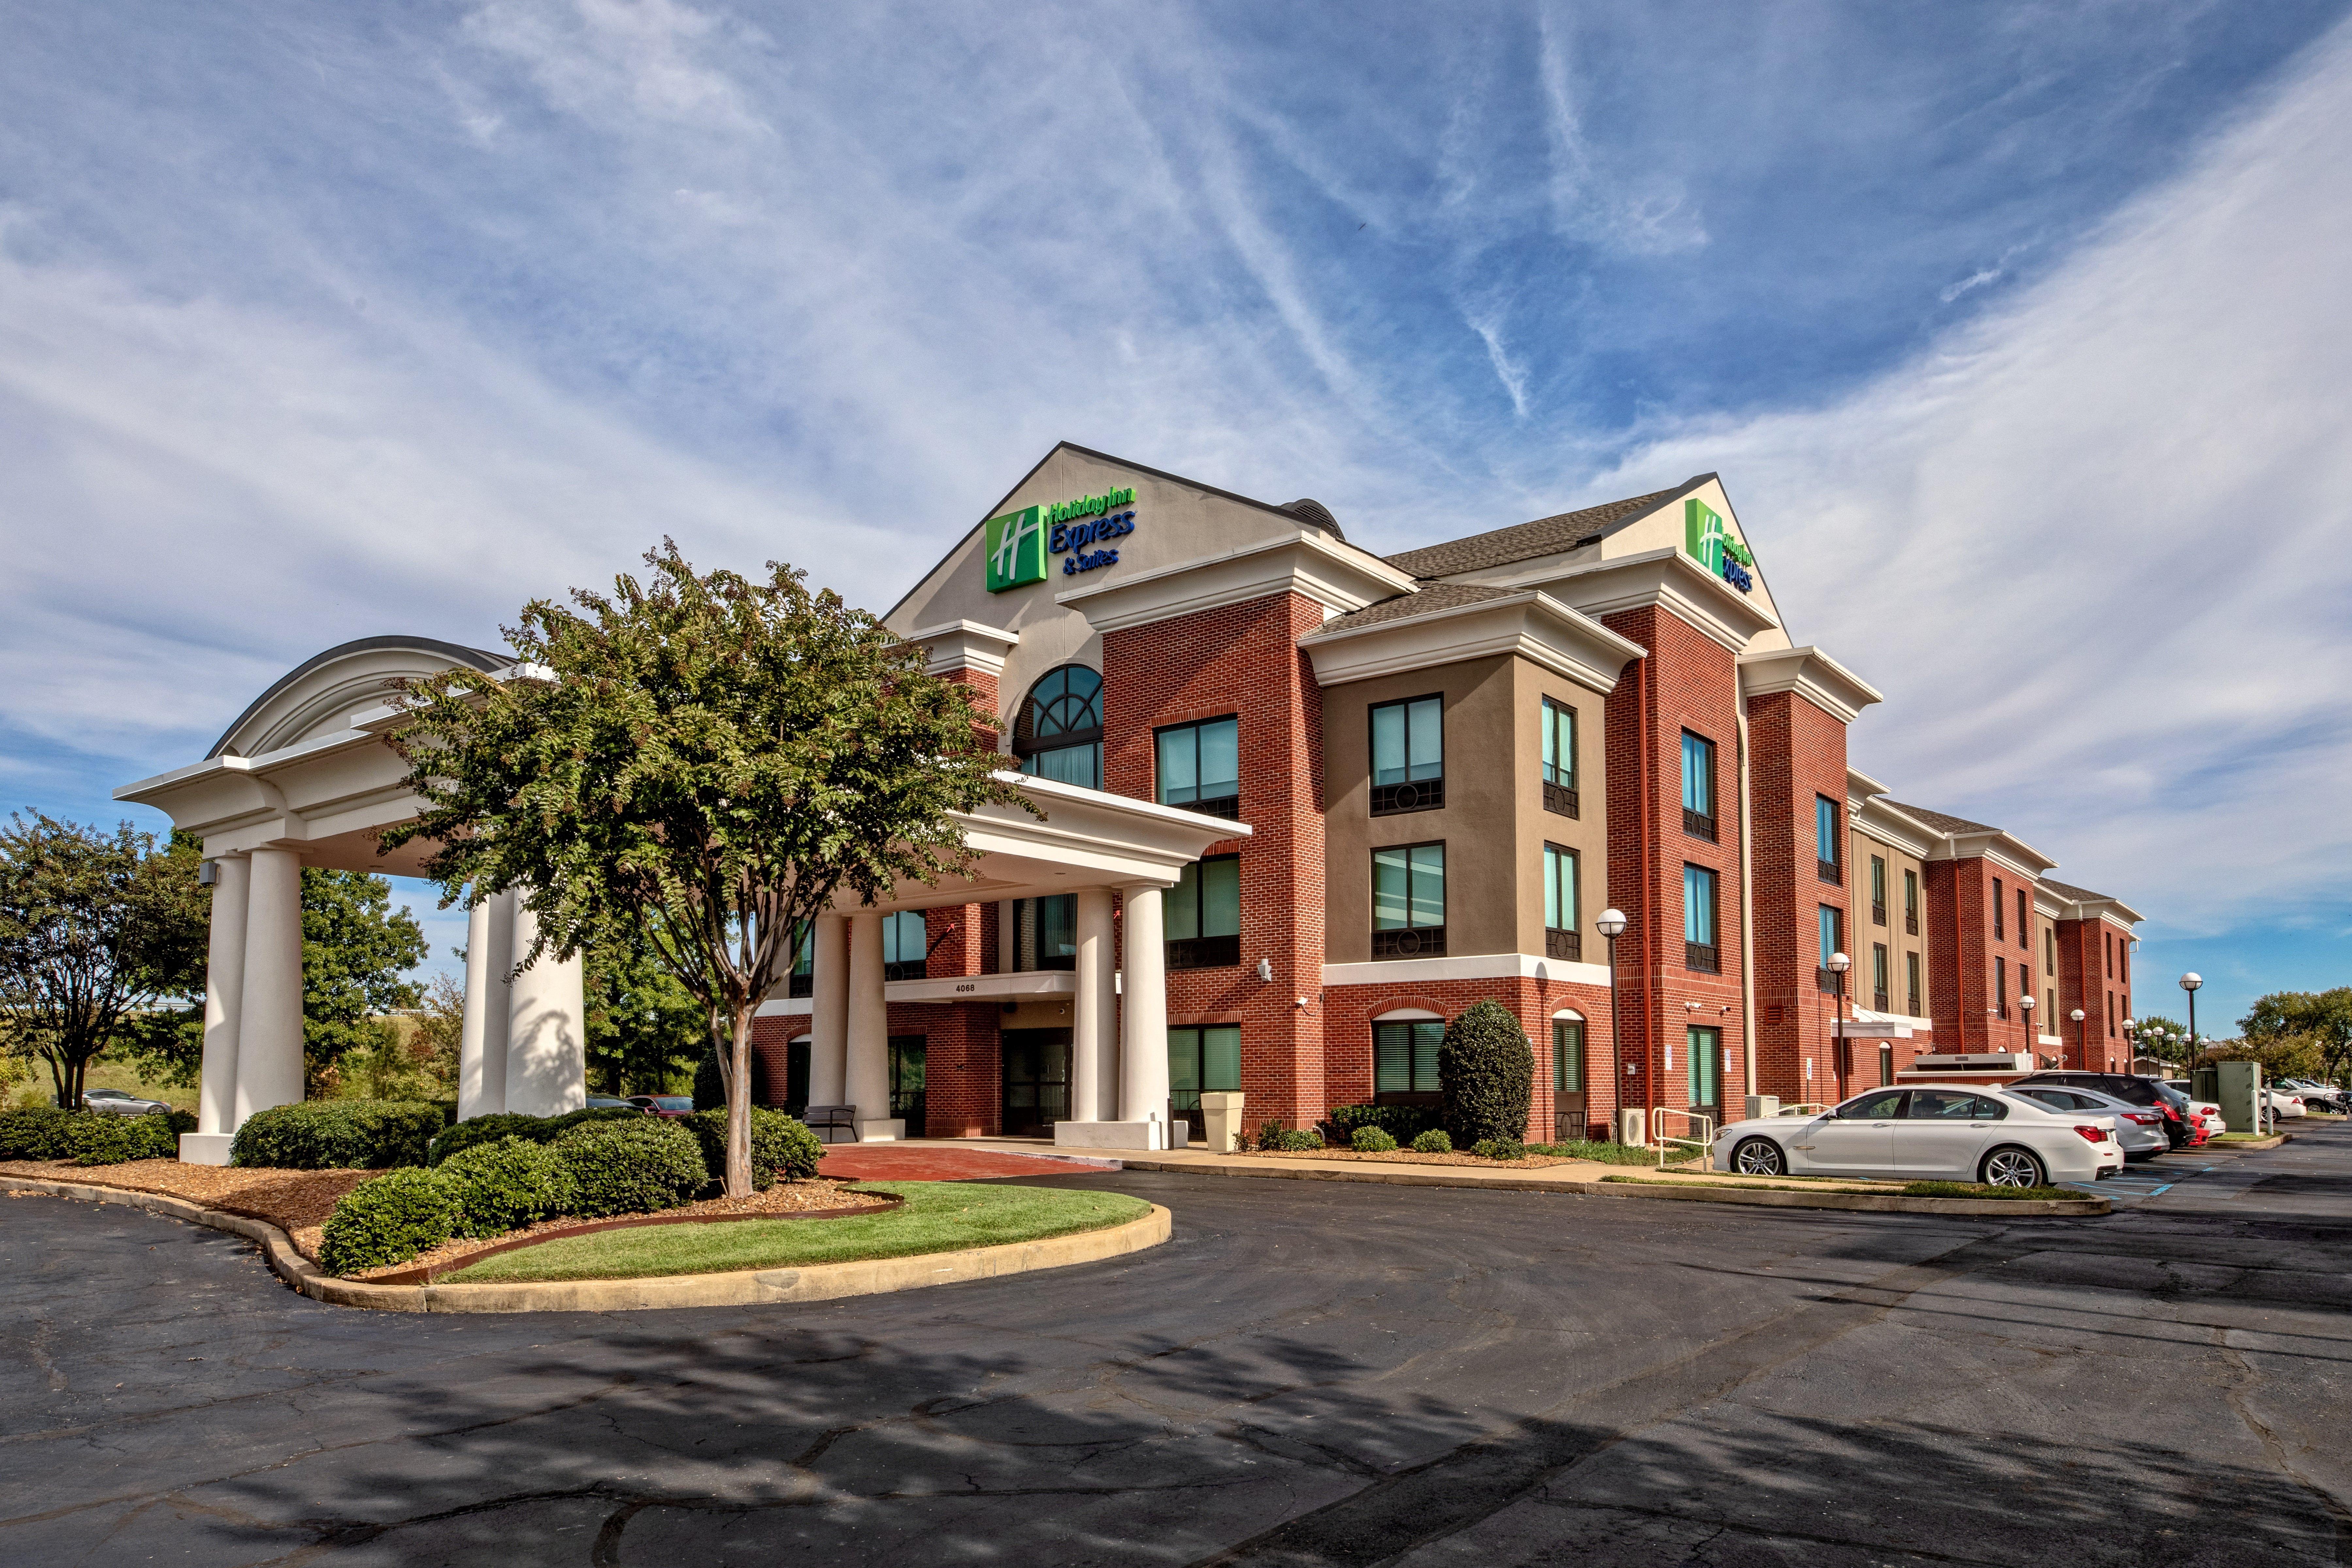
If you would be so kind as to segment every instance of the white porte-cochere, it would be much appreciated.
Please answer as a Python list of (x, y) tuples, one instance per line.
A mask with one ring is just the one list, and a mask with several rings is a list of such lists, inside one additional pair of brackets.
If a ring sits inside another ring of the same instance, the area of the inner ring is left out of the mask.
[[(815, 922), (810, 1100), (859, 1105), (863, 1135), (888, 1138), (887, 1000), (979, 1001), (1066, 981), (1075, 1005), (1072, 1124), (1066, 1142), (1164, 1147), (1169, 1112), (1160, 896), (1212, 843), (1250, 835), (1244, 824), (1023, 774), (1002, 773), (1028, 801), (954, 816), (974, 857), (970, 874), (930, 887), (908, 882), (872, 906), (843, 902)], [(300, 873), (307, 867), (417, 877), (435, 846), (419, 842), (387, 855), (378, 837), (418, 814), (404, 764), (383, 738), (399, 722), (388, 683), (465, 666), (496, 675), (512, 667), (504, 656), (425, 638), (382, 636), (340, 646), (306, 661), (256, 700), (202, 760), (115, 790), (115, 798), (154, 807), (202, 840), (213, 887), (198, 1131), (181, 1140), (184, 1161), (226, 1164), (235, 1131), (254, 1112), (304, 1098)], [(485, 898), (469, 913), (457, 1114), (561, 1113), (585, 1102), (583, 963), (545, 955), (517, 973), (536, 933), (526, 899), (512, 891)], [(885, 987), (880, 919), (893, 910), (1076, 893), (1080, 961), (1075, 974), (988, 974)], [(1127, 968), (1114, 973), (1113, 893), (1125, 908)]]

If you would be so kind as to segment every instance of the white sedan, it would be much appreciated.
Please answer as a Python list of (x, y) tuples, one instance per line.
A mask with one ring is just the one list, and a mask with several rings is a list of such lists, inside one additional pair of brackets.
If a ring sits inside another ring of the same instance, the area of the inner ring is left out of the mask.
[(2101, 1179), (2122, 1169), (2124, 1159), (2114, 1116), (2078, 1110), (2061, 1111), (2010, 1090), (1966, 1084), (1874, 1089), (1818, 1115), (1740, 1121), (1722, 1128), (1712, 1148), (1717, 1167), (1748, 1176), (1802, 1174), (1883, 1179), (1973, 1181), (2005, 1186), (2033, 1186)]

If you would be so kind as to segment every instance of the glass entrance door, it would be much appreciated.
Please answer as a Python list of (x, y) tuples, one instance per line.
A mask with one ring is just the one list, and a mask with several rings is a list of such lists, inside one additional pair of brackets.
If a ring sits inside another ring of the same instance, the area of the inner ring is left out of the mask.
[(890, 1037), (888, 1044), (891, 1118), (903, 1120), (908, 1138), (927, 1137), (925, 1087), (927, 1036)]
[(1003, 1115), (1001, 1124), (1003, 1135), (1051, 1137), (1053, 1124), (1068, 1117), (1072, 1030), (1062, 1028), (1007, 1030), (1003, 1034)]

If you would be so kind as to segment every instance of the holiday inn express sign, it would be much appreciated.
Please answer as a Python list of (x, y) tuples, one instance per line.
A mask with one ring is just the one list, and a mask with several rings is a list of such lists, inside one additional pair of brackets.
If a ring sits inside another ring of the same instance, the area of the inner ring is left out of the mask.
[(1731, 533), (1723, 518), (1705, 503), (1694, 498), (1685, 500), (1685, 552), (1708, 571), (1719, 576), (1743, 593), (1753, 592), (1753, 556)]
[(1118, 563), (1117, 549), (1095, 550), (1088, 546), (1133, 531), (1133, 488), (1122, 488), (1064, 502), (1034, 506), (987, 520), (983, 527), (987, 591), (995, 593), (1044, 581), (1049, 574), (1049, 558), (1061, 555), (1063, 574), (1074, 574)]

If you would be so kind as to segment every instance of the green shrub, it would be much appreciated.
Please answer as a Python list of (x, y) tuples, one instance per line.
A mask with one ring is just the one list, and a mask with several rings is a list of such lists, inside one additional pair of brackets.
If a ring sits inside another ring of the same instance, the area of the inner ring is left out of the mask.
[[(753, 1107), (751, 1110), (751, 1157), (754, 1188), (765, 1192), (780, 1175), (788, 1180), (804, 1180), (814, 1176), (824, 1149), (813, 1131), (798, 1120), (769, 1107)], [(720, 1109), (698, 1111), (683, 1121), (697, 1137), (704, 1163), (714, 1181), (724, 1181), (728, 1112)]]
[(583, 1217), (656, 1211), (687, 1202), (710, 1180), (695, 1134), (665, 1119), (640, 1116), (629, 1121), (587, 1121), (571, 1127), (552, 1145), (569, 1169), (578, 1190), (572, 1212)]
[(1517, 1017), (1496, 1002), (1485, 999), (1450, 1021), (1440, 1046), (1438, 1061), (1444, 1126), (1458, 1147), (1489, 1140), (1520, 1141), (1526, 1133), (1531, 1102), (1534, 1070), (1534, 1052)]
[(550, 1216), (572, 1212), (577, 1201), (577, 1186), (569, 1164), (552, 1147), (512, 1136), (459, 1152), (433, 1171), (457, 1202), (452, 1235), (474, 1237), (494, 1237)]
[(1311, 1128), (1280, 1132), (1279, 1149), (1288, 1151), (1319, 1150), (1325, 1147), (1325, 1140), (1319, 1131)]
[(177, 1141), (168, 1115), (152, 1113), (129, 1116), (109, 1113), (87, 1113), (70, 1117), (64, 1126), (65, 1142), (76, 1164), (87, 1166), (108, 1165), (136, 1160), (172, 1158), (177, 1153)]
[(1398, 1147), (1397, 1140), (1379, 1126), (1362, 1126), (1356, 1129), (1350, 1140), (1350, 1147), (1358, 1152), (1393, 1152)]
[(1364, 1127), (1375, 1127), (1403, 1144), (1437, 1123), (1437, 1112), (1433, 1109), (1417, 1106), (1390, 1105), (1345, 1105), (1334, 1108), (1328, 1115), (1332, 1141), (1351, 1143), (1356, 1131)]
[(1454, 1151), (1451, 1137), (1443, 1129), (1433, 1129), (1421, 1133), (1413, 1139), (1411, 1146), (1414, 1152), (1425, 1153), (1449, 1153)]
[(0, 1112), (0, 1159), (54, 1160), (74, 1157), (68, 1129), (73, 1121), (92, 1113), (73, 1111), (52, 1106), (37, 1106)]
[(425, 1164), (432, 1140), (444, 1125), (440, 1109), (431, 1103), (347, 1100), (300, 1102), (256, 1112), (236, 1131), (230, 1162), (235, 1166), (285, 1169), (381, 1168)]
[(324, 1226), (319, 1263), (329, 1274), (342, 1275), (407, 1261), (449, 1238), (457, 1217), (457, 1195), (437, 1172), (405, 1167), (361, 1184), (339, 1202)]
[(175, 1135), (194, 1133), (198, 1128), (198, 1119), (194, 1112), (175, 1109), (167, 1112), (167, 1119), (172, 1131)]
[(1515, 1161), (1526, 1158), (1528, 1152), (1526, 1146), (1517, 1139), (1481, 1139), (1471, 1146), (1470, 1152), (1481, 1158), (1501, 1161)]
[(1286, 1121), (1276, 1118), (1270, 1118), (1260, 1123), (1255, 1147), (1260, 1151), (1276, 1151), (1285, 1147), (1284, 1140), (1286, 1131)]
[(549, 1117), (507, 1112), (485, 1114), (451, 1125), (432, 1139), (425, 1163), (436, 1166), (459, 1152), (509, 1137), (520, 1137), (537, 1143), (551, 1143), (572, 1127), (589, 1121), (646, 1120), (646, 1112), (635, 1108), (589, 1108)]

